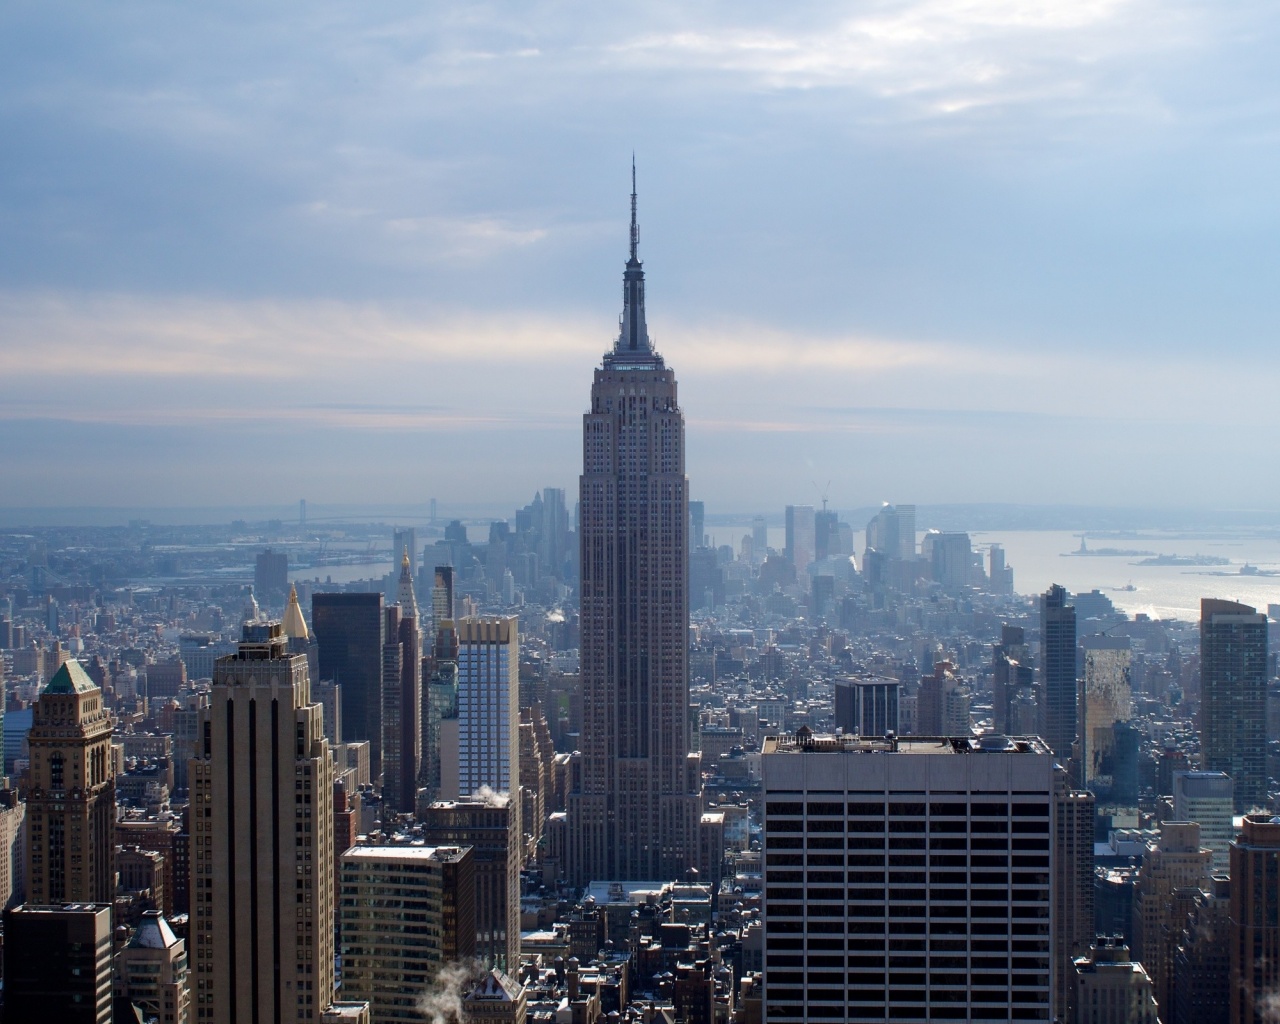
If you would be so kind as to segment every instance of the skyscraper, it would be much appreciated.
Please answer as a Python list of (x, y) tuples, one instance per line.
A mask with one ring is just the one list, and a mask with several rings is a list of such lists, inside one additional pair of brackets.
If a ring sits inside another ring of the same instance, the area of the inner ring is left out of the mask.
[(796, 569), (797, 577), (802, 586), (807, 586), (809, 564), (814, 560), (816, 552), (816, 533), (815, 510), (811, 505), (785, 506), (785, 556)]
[(457, 698), (459, 749), (459, 791), (466, 798), (484, 788), (516, 796), (514, 816), (518, 823), (519, 755), (519, 655), (517, 618), (466, 618), (458, 621)]
[(624, 302), (618, 339), (594, 375), (590, 410), (584, 414), (583, 472), (580, 481), (581, 672), (584, 710), (580, 788), (569, 797), (569, 875), (573, 882), (682, 878), (696, 862), (700, 779), (698, 758), (689, 751), (687, 647), (688, 485), (685, 473), (684, 426), (674, 374), (651, 345), (645, 320), (644, 273), (637, 253), (638, 239), (633, 172), (630, 256), (624, 274)]
[(1037, 738), (906, 739), (816, 735), (804, 728), (794, 736), (766, 737), (763, 749), (765, 896), (764, 1016), (769, 1022), (828, 1020), (1008, 1020), (1010, 1007), (1018, 1007), (1017, 1019), (1049, 1021), (1063, 972), (1049, 969), (1054, 957), (1066, 958), (1055, 910), (1079, 893), (1079, 871), (1051, 871), (1051, 864), (1077, 861), (1059, 837), (1060, 826), (1074, 835), (1073, 823), (1063, 820), (1062, 775), (1045, 745)]
[(1068, 604), (1068, 592), (1056, 583), (1041, 596), (1041, 653), (1042, 689), (1044, 700), (1042, 735), (1055, 753), (1065, 765), (1071, 756), (1077, 729), (1076, 619), (1074, 607)]
[(1261, 1024), (1273, 1018), (1274, 996), (1280, 981), (1280, 958), (1275, 954), (1280, 947), (1280, 826), (1270, 814), (1246, 814), (1241, 831), (1230, 848), (1230, 913), (1228, 926), (1230, 951), (1230, 1021), (1234, 1024)]
[(386, 807), (395, 813), (411, 813), (414, 809), (422, 758), (423, 699), (421, 641), (411, 564), (407, 547), (403, 554), (396, 604), (385, 609), (386, 639), (383, 650), (382, 724), (383, 728), (383, 794)]
[(319, 676), (342, 687), (342, 736), (332, 738), (346, 742), (368, 741), (370, 745), (370, 772), (374, 781), (382, 774), (382, 734), (381, 713), (382, 649), (384, 641), (383, 595), (377, 593), (320, 593), (312, 595), (312, 629), (319, 645)]
[(6, 1021), (48, 1021), (60, 1024), (112, 1024), (112, 904), (85, 902), (51, 906), (31, 904), (4, 911), (4, 1003)]
[(285, 1023), (316, 1021), (332, 1000), (334, 989), (334, 866), (333, 761), (323, 731), (323, 708), (311, 701), (306, 657), (289, 654), (281, 623), (246, 623), (237, 654), (217, 660), (210, 706), (201, 712), (201, 744), (190, 764), (192, 910), (189, 928), (194, 955), (196, 1019), (223, 1024), (255, 1020)]
[(1202, 767), (1208, 771), (1223, 771), (1232, 776), (1237, 813), (1267, 806), (1266, 743), (1267, 618), (1249, 606), (1225, 600), (1203, 599), (1201, 622), (1201, 733)]
[(100, 690), (76, 661), (67, 661), (61, 666), (35, 702), (29, 740), (31, 782), (25, 820), (30, 839), (28, 901), (40, 905), (87, 902), (110, 903), (114, 896), (114, 858), (115, 793), (111, 751), (112, 724)]

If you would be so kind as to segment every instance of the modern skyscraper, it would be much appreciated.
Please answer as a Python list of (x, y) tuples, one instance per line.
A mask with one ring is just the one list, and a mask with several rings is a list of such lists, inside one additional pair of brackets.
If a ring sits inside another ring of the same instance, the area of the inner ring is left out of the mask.
[[(368, 1001), (376, 1024), (404, 1021), (428, 1022), (432, 1019), (421, 1003), (442, 967), (451, 962), (465, 962), (475, 955), (474, 913), (474, 856), (469, 848), (410, 845), (355, 845), (341, 856), (342, 895), (339, 908), (343, 964), (342, 990), (344, 997)], [(456, 907), (450, 926), (445, 921), (446, 905)]]
[(1200, 844), (1212, 852), (1212, 867), (1215, 872), (1229, 872), (1229, 849), (1235, 834), (1233, 821), (1234, 795), (1231, 777), (1224, 772), (1206, 771), (1174, 771), (1173, 776), (1173, 813), (1176, 821), (1197, 823), (1200, 827)]
[(289, 589), (288, 574), (288, 555), (284, 552), (275, 552), (268, 548), (256, 555), (254, 585), (256, 595), (264, 601), (276, 606), (284, 599)]
[(1008, 1020), (1010, 1007), (1018, 1007), (1018, 1019), (1050, 1021), (1060, 972), (1050, 970), (1051, 960), (1061, 954), (1054, 918), (1061, 875), (1050, 868), (1062, 855), (1056, 843), (1061, 782), (1051, 754), (1038, 738), (879, 739), (815, 735), (804, 729), (792, 737), (767, 737), (763, 750), (765, 894), (764, 1013), (769, 1022), (828, 1020)]
[(1132, 715), (1132, 699), (1130, 679), (1130, 639), (1122, 636), (1090, 635), (1081, 639), (1084, 650), (1084, 677), (1080, 684), (1078, 707), (1079, 719), (1078, 773), (1080, 784), (1103, 797), (1109, 796), (1113, 786), (1113, 768), (1117, 722), (1129, 722)]
[(217, 660), (210, 706), (201, 712), (201, 744), (190, 764), (192, 909), (189, 928), (194, 956), (196, 1019), (223, 1024), (258, 1020), (291, 1024), (316, 1020), (332, 1001), (334, 990), (334, 865), (333, 760), (323, 732), (323, 709), (311, 700), (305, 655), (290, 655), (280, 622), (245, 624), (237, 654)]
[(1042, 692), (1044, 699), (1042, 736), (1065, 766), (1071, 757), (1077, 729), (1076, 615), (1074, 607), (1068, 604), (1068, 592), (1060, 585), (1053, 585), (1042, 595), (1040, 603)]
[(757, 564), (764, 561), (768, 553), (768, 531), (767, 520), (762, 516), (755, 516), (752, 521), (752, 535), (753, 561)]
[(899, 699), (901, 684), (899, 680), (891, 678), (872, 677), (868, 678), (852, 678), (834, 683), (834, 701), (835, 723), (846, 735), (859, 735), (867, 737), (882, 737), (899, 731)]
[(690, 514), (689, 545), (691, 551), (705, 546), (705, 503), (701, 501), (689, 501)]
[(28, 794), (26, 822), (29, 838), (29, 881), (26, 897), (31, 904), (111, 903), (115, 890), (114, 869), (115, 783), (111, 749), (112, 723), (100, 690), (76, 661), (64, 662), (36, 700), (29, 737), (31, 787)]
[(688, 485), (685, 473), (684, 429), (675, 376), (651, 345), (645, 320), (644, 273), (637, 254), (638, 238), (633, 180), (630, 257), (624, 274), (624, 303), (619, 336), (594, 375), (590, 410), (584, 414), (584, 461), (579, 490), (581, 668), (583, 708), (581, 787), (569, 797), (569, 877), (576, 884), (597, 880), (681, 879), (697, 862), (700, 775), (698, 757), (689, 750), (687, 645), (688, 641)]
[(342, 687), (342, 737), (333, 737), (334, 742), (370, 742), (370, 776), (376, 781), (382, 773), (382, 650), (384, 642), (383, 596), (378, 593), (320, 593), (312, 595), (312, 628), (319, 646), (319, 674), (321, 679), (330, 680)]
[(520, 944), (520, 871), (522, 864), (523, 834), (513, 823), (518, 820), (518, 800), (491, 796), (484, 800), (438, 801), (426, 808), (423, 817), (423, 836), (428, 846), (471, 847), (474, 861), (474, 892), (475, 954), (504, 969), (514, 970), (519, 960)]
[(411, 564), (407, 547), (402, 557), (396, 604), (385, 609), (386, 641), (383, 650), (382, 725), (383, 729), (383, 787), (384, 807), (394, 813), (413, 813), (421, 768), (422, 754), (423, 698), (421, 640)]
[(112, 1024), (112, 904), (78, 903), (52, 906), (29, 904), (4, 912), (4, 1012), (6, 1021), (47, 1021), (59, 1024)]
[(459, 792), (466, 798), (486, 787), (498, 793), (508, 793), (516, 796), (514, 816), (518, 826), (519, 752), (519, 658), (518, 621), (515, 617), (464, 619), (458, 621), (457, 698), (459, 746)]
[(797, 505), (785, 507), (785, 556), (795, 568), (798, 582), (805, 588), (808, 584), (808, 569), (816, 554), (816, 533), (815, 510), (812, 505)]
[(1280, 906), (1280, 826), (1270, 814), (1245, 814), (1241, 832), (1230, 848), (1230, 902), (1229, 935), (1231, 972), (1229, 987), (1232, 1024), (1263, 1024), (1273, 1018), (1275, 994), (1280, 984)]
[(1202, 766), (1205, 770), (1226, 772), (1232, 779), (1237, 813), (1267, 806), (1266, 738), (1266, 691), (1268, 642), (1267, 617), (1248, 605), (1216, 599), (1201, 600), (1201, 694), (1200, 717)]

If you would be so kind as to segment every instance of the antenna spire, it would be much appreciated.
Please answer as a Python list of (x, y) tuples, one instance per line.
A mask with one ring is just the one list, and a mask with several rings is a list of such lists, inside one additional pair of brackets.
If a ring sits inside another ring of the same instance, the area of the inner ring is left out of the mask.
[(637, 205), (635, 155), (633, 150), (632, 163), (631, 223), (630, 228), (630, 258), (633, 262), (637, 260), (638, 240)]

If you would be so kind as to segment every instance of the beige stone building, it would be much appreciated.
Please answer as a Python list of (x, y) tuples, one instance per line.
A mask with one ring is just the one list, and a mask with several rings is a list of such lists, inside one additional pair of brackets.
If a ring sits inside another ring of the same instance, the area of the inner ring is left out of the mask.
[(114, 775), (111, 751), (112, 722), (101, 691), (76, 661), (64, 661), (36, 701), (28, 740), (31, 764), (27, 811), (29, 885), (26, 899), (33, 904), (52, 905), (73, 902), (110, 903), (114, 896)]
[(237, 654), (217, 659), (210, 706), (201, 713), (199, 753), (190, 763), (191, 805), (191, 919), (195, 1021), (225, 1024), (258, 1019), (289, 1024), (317, 1021), (334, 995), (334, 906), (333, 761), (323, 731), (323, 708), (311, 700), (306, 655), (288, 653), (288, 640), (279, 623), (246, 623)]

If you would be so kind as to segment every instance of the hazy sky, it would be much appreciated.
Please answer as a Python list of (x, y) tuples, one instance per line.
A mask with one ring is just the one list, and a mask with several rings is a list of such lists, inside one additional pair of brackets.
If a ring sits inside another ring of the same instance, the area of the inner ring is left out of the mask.
[(591, 371), (618, 328), (632, 149), (637, 155), (650, 332), (680, 380), (693, 493), (717, 512), (814, 501), (827, 484), (836, 507), (891, 501), (1213, 505), (1280, 508), (1272, 456), (1280, 381), (1280, 9), (1274, 3), (1165, 0), (927, 0), (856, 3), (670, 3), (76, 4), (13, 1), (0, 7), (0, 505), (189, 505), (290, 502), (526, 501), (543, 484), (575, 488)]

